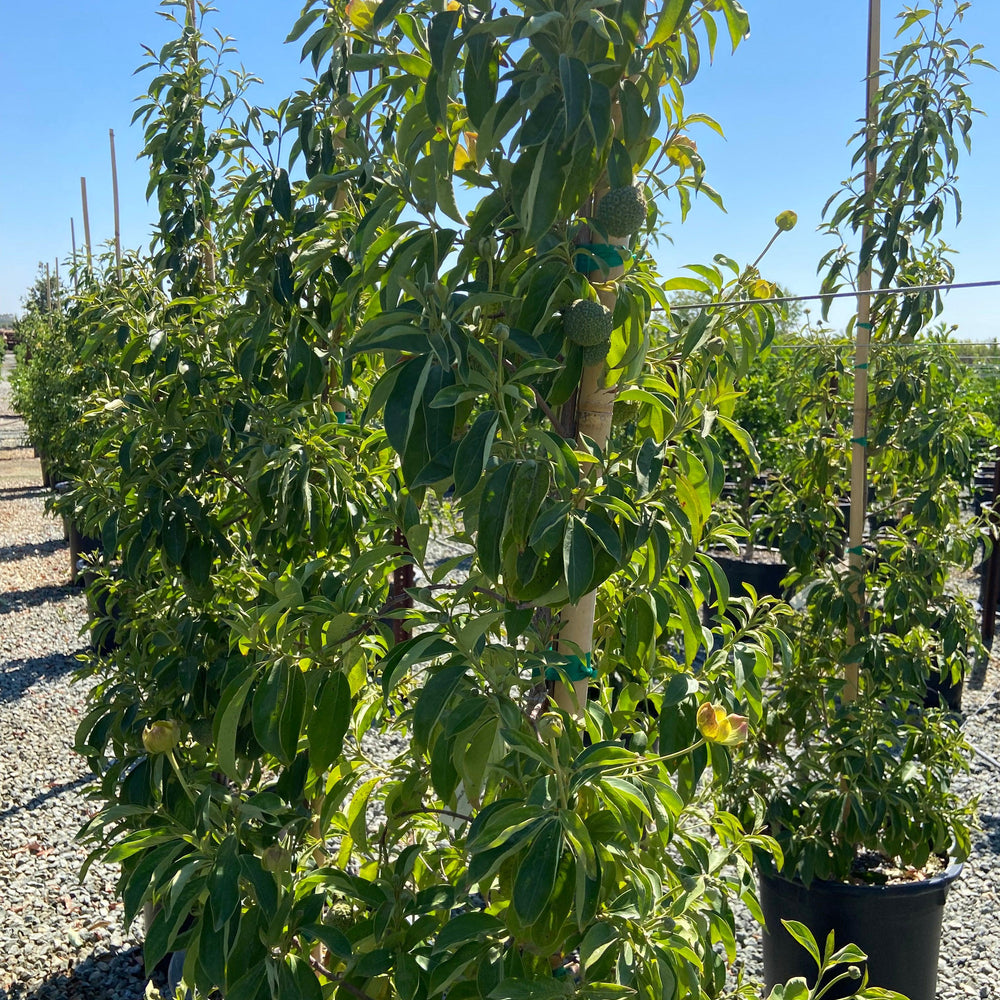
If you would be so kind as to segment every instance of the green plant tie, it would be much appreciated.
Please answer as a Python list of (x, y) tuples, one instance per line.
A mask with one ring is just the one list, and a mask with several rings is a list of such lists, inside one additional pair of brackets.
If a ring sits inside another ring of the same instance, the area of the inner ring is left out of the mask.
[(575, 266), (577, 272), (587, 274), (597, 270), (608, 271), (613, 268), (624, 265), (625, 261), (631, 258), (631, 253), (627, 248), (605, 243), (601, 244), (579, 244), (578, 249), (585, 252), (576, 253)]
[(851, 439), (852, 444), (857, 444), (863, 447), (868, 447), (868, 441), (867, 437), (857, 437)]
[(338, 424), (345, 425), (348, 421), (348, 415), (346, 411), (336, 411), (336, 416)]
[(856, 364), (854, 367), (855, 370), (866, 370), (869, 368), (869, 364), (867, 363)]
[(574, 655), (568, 656), (561, 671), (554, 667), (546, 667), (545, 681), (558, 681), (563, 679), (564, 677), (573, 683), (583, 680), (591, 679), (597, 676), (596, 670), (592, 665), (592, 655), (589, 651), (584, 658)]
[(863, 546), (856, 546), (848, 549), (848, 554), (862, 555), (864, 554), (864, 550)]
[(873, 329), (873, 324), (869, 322), (860, 322), (855, 325), (865, 328), (869, 330)]

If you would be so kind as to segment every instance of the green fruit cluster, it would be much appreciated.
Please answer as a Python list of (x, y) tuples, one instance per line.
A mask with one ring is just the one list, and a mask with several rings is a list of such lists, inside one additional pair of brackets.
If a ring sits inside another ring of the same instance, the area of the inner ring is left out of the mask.
[(604, 340), (596, 344), (583, 347), (582, 351), (583, 365), (588, 367), (599, 364), (605, 360), (610, 350), (610, 340)]
[(630, 185), (613, 189), (603, 196), (598, 204), (594, 220), (599, 229), (609, 236), (626, 237), (638, 233), (645, 223), (647, 216), (647, 203), (641, 188)]
[(584, 348), (595, 346), (610, 340), (613, 327), (612, 313), (601, 303), (587, 299), (577, 299), (564, 311), (563, 324), (565, 336), (572, 342)]

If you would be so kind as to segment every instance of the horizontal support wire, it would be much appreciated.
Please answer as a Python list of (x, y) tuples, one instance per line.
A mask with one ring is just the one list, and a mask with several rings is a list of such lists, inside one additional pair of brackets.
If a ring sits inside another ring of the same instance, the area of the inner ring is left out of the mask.
[[(859, 297), (862, 293), (854, 291), (788, 296), (754, 299), (730, 300), (715, 302), (680, 304), (671, 306), (670, 311), (692, 310), (697, 311), (718, 308), (743, 308), (750, 305), (767, 305), (819, 300), (828, 300)], [(987, 281), (956, 283), (948, 283), (881, 289), (873, 289), (869, 294), (875, 298), (886, 295), (904, 295), (932, 291), (946, 291), (993, 287), (1000, 287), (1000, 279)], [(667, 311), (660, 307), (654, 307), (654, 311)]]

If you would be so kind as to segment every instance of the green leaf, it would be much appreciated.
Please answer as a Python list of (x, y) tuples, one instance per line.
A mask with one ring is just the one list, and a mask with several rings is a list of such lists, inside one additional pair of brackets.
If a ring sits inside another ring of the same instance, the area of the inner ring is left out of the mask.
[(688, 674), (675, 674), (668, 683), (663, 694), (662, 708), (666, 709), (675, 706), (699, 691), (699, 685), (697, 679)]
[(196, 538), (186, 545), (181, 562), (182, 569), (195, 585), (203, 587), (207, 586), (210, 581), (212, 567), (214, 559), (214, 552), (211, 546), (202, 539)]
[(331, 674), (326, 680), (307, 728), (310, 764), (317, 773), (329, 768), (342, 752), (345, 736), (350, 724), (353, 707), (350, 684), (344, 673), (337, 672)]
[(279, 169), (274, 172), (272, 194), (272, 202), (277, 212), (286, 222), (291, 221), (293, 216), (292, 207), (292, 199), (288, 173), (283, 169)]
[(456, 495), (461, 496), (470, 491), (478, 484), (491, 452), (499, 421), (499, 414), (494, 410), (486, 410), (479, 414), (468, 432), (462, 439), (455, 454), (454, 477)]
[(534, 244), (551, 229), (558, 217), (564, 182), (564, 176), (554, 143), (548, 142), (534, 152), (535, 159), (529, 182), (520, 203), (518, 213), (524, 229), (524, 239), (527, 244)]
[(633, 165), (625, 144), (616, 138), (612, 144), (608, 165), (608, 177), (610, 185), (614, 188), (627, 187), (633, 185)]
[(187, 543), (187, 532), (183, 516), (176, 512), (168, 520), (164, 526), (162, 538), (165, 553), (169, 561), (175, 565), (179, 565), (183, 558)]
[(692, 5), (693, 0), (670, 0), (662, 6), (660, 16), (649, 42), (650, 47), (665, 43), (675, 32)]
[(504, 925), (498, 918), (484, 912), (471, 912), (459, 916), (449, 921), (436, 937), (434, 944), (434, 952), (437, 953), (474, 940), (503, 931)]
[(342, 931), (332, 926), (320, 924), (311, 924), (301, 927), (301, 933), (312, 940), (320, 942), (335, 955), (340, 958), (346, 960), (350, 959), (352, 952), (350, 941)]
[(560, 53), (559, 58), (559, 68), (560, 82), (562, 87), (566, 118), (566, 141), (570, 140), (580, 128), (586, 116), (590, 101), (590, 76), (586, 65), (579, 59)]
[(476, 541), (478, 557), (484, 572), (494, 580), (499, 578), (501, 570), (501, 541), (509, 504), (511, 499), (512, 485), (516, 466), (515, 462), (506, 462), (488, 474), (484, 485), (479, 508), (479, 529)]
[(478, 128), (482, 123), (486, 115), (496, 102), (499, 76), (499, 51), (494, 38), (486, 33), (471, 36), (467, 42), (467, 54), (463, 78), (463, 90), (468, 116), (474, 127)]
[(867, 961), (868, 956), (864, 951), (854, 944), (848, 944), (831, 955), (829, 961), (830, 964), (848, 963), (849, 964), (860, 964)]
[(438, 634), (431, 633), (421, 635), (395, 645), (388, 655), (376, 664), (376, 669), (381, 669), (383, 694), (386, 699), (391, 691), (408, 670), (417, 664), (455, 652), (455, 647)]
[(550, 487), (550, 471), (548, 463), (531, 460), (519, 461), (512, 488), (512, 503), (509, 515), (509, 531), (518, 549), (523, 550), (527, 543), (532, 526)]
[(416, 746), (424, 749), (428, 747), (431, 734), (447, 703), (454, 694), (464, 678), (466, 668), (463, 663), (445, 668), (432, 675), (420, 692), (414, 711), (413, 720), (413, 738)]
[(225, 689), (221, 696), (213, 724), (214, 738), (219, 765), (228, 776), (234, 779), (238, 778), (238, 768), (236, 760), (236, 737), (248, 692), (256, 676), (255, 671), (251, 668), (238, 675)]
[(512, 904), (517, 915), (527, 925), (531, 925), (539, 919), (549, 903), (555, 886), (556, 877), (562, 852), (563, 832), (559, 821), (553, 818), (545, 822), (534, 838), (519, 865), (512, 896)]
[(213, 929), (218, 932), (235, 913), (240, 902), (238, 839), (231, 834), (221, 844), (217, 853), (216, 859), (208, 878), (208, 890), (212, 900)]
[(282, 661), (273, 665), (264, 680), (255, 693), (252, 705), (252, 722), (255, 736), (260, 744), (266, 751), (286, 764), (290, 764), (295, 755), (304, 711), (305, 687), (303, 676), (297, 664)]
[(822, 961), (818, 945), (813, 935), (807, 926), (799, 921), (782, 919), (782, 924), (790, 935), (804, 948), (808, 951), (817, 965), (818, 970), (822, 968)]
[(591, 536), (579, 519), (575, 516), (568, 519), (563, 535), (563, 554), (565, 573), (570, 601), (576, 603), (590, 590), (594, 574), (594, 551)]

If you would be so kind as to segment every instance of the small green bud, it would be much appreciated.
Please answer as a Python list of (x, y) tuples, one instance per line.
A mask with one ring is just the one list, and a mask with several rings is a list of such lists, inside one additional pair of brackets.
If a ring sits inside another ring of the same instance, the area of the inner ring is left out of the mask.
[(795, 228), (797, 221), (797, 214), (791, 210), (785, 210), (776, 217), (775, 222), (778, 229), (784, 232), (788, 232)]
[(288, 869), (290, 862), (290, 852), (277, 843), (273, 843), (263, 850), (261, 857), (261, 864), (265, 871), (276, 873)]
[(509, 338), (510, 332), (509, 326), (505, 323), (497, 323), (493, 329), (493, 334), (497, 341), (503, 342)]
[(850, 965), (847, 970), (847, 974), (849, 978), (855, 980), (859, 979), (863, 976), (859, 967), (854, 965)]
[(180, 736), (180, 728), (175, 720), (162, 720), (153, 723), (145, 728), (142, 735), (143, 746), (149, 754), (164, 754), (173, 750), (179, 742)]
[(564, 725), (562, 717), (556, 713), (551, 712), (543, 714), (539, 719), (537, 725), (537, 730), (540, 738), (546, 743), (553, 739), (558, 739), (564, 734)]

